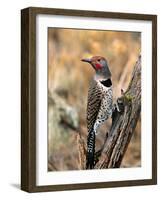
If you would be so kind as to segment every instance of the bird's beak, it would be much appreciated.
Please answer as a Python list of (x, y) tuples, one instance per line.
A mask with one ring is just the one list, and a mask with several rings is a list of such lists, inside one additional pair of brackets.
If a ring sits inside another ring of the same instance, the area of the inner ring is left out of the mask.
[(89, 63), (91, 63), (91, 59), (87, 58), (83, 59), (81, 59), (81, 61)]

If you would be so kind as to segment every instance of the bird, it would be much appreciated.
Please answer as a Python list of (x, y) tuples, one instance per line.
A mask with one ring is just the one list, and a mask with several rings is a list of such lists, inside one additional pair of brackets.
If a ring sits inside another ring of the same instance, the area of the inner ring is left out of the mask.
[(94, 57), (81, 59), (81, 61), (89, 63), (95, 71), (95, 73), (90, 83), (88, 91), (87, 110), (86, 118), (87, 122), (87, 131), (88, 129), (87, 144), (86, 165), (86, 169), (93, 169), (95, 165), (95, 142), (99, 127), (110, 117), (112, 117), (113, 97), (112, 82), (111, 75), (112, 77), (107, 61), (104, 57), (100, 56), (92, 56)]

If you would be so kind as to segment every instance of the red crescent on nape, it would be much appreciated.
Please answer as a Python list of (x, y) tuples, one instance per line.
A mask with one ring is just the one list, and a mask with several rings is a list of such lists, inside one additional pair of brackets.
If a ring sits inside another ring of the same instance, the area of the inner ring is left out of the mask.
[(96, 68), (97, 69), (101, 69), (102, 68), (101, 64), (97, 63), (95, 64)]

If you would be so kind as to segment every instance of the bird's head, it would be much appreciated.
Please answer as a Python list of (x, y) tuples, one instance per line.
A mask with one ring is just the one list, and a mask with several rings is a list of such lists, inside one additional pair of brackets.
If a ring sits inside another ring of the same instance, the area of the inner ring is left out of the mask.
[(82, 59), (81, 61), (89, 63), (94, 68), (96, 72), (96, 76), (97, 75), (103, 78), (104, 79), (111, 78), (111, 73), (109, 69), (108, 64), (105, 58), (101, 56), (92, 56), (94, 57)]

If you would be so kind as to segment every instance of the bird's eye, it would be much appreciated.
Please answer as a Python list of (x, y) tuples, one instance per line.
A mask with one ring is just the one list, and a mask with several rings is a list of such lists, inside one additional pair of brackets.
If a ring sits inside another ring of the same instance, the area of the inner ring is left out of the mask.
[(100, 59), (98, 59), (98, 62), (100, 62)]

